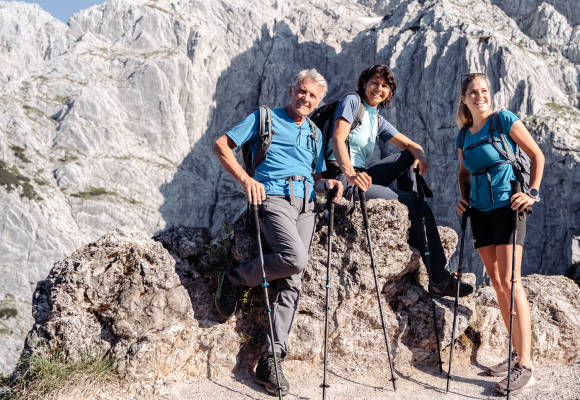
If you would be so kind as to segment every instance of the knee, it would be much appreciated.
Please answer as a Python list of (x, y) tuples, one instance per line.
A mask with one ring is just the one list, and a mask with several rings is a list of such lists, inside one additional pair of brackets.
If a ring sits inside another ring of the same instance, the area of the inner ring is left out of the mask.
[[(510, 276), (502, 276), (500, 279), (500, 285), (503, 292), (507, 294), (507, 293), (511, 293), (512, 284)], [(513, 288), (516, 289), (517, 287)]]
[(410, 167), (413, 163), (415, 159), (411, 152), (407, 150), (403, 150), (401, 153), (401, 160), (403, 160), (406, 166), (408, 163), (408, 167)]
[(504, 288), (501, 278), (500, 280), (498, 276), (490, 276), (490, 279), (492, 286), (496, 292), (497, 293), (502, 293), (504, 292)]
[(300, 250), (301, 251), (294, 251), (285, 253), (280, 255), (287, 267), (289, 276), (302, 273), (306, 269), (308, 261), (308, 253)]

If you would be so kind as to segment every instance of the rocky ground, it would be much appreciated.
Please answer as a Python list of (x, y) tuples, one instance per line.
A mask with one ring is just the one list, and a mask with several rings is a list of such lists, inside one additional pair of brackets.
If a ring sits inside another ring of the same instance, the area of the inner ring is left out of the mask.
[[(335, 400), (358, 399), (364, 400), (377, 399), (425, 400), (486, 399), (502, 398), (494, 393), (494, 386), (498, 378), (486, 376), (483, 372), (484, 365), (476, 364), (461, 366), (457, 376), (450, 384), (450, 391), (446, 392), (446, 380), (444, 375), (439, 375), (435, 369), (424, 370), (400, 371), (395, 393), (388, 379), (389, 371), (376, 371), (371, 364), (367, 370), (358, 370), (349, 375), (335, 373), (331, 362), (328, 372), (328, 381), (330, 386), (327, 390), (327, 398)], [(255, 383), (250, 375), (245, 373), (240, 375), (222, 376), (216, 378), (170, 382), (160, 380), (155, 383), (128, 383), (95, 389), (94, 387), (77, 387), (55, 397), (62, 400), (81, 398), (99, 400), (129, 400), (133, 399), (146, 400), (203, 400), (272, 399), (277, 397), (268, 395), (261, 386)], [(580, 400), (580, 363), (567, 366), (536, 366), (537, 385), (512, 397), (518, 400), (544, 400), (548, 398), (562, 400)], [(322, 391), (320, 387), (322, 380), (322, 369), (311, 370), (298, 361), (285, 362), (285, 373), (291, 384), (291, 389), (285, 400), (305, 400), (322, 398)]]

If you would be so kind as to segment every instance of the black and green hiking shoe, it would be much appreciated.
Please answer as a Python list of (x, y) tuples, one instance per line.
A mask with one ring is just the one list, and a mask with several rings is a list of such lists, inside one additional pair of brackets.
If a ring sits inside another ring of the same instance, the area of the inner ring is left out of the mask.
[[(261, 356), (256, 368), (255, 381), (260, 384), (265, 386), (267, 392), (274, 395), (278, 395), (278, 386), (276, 376), (274, 358), (272, 354), (265, 352)], [(277, 353), (276, 356), (278, 375), (282, 395), (286, 395), (289, 391), (289, 383), (283, 373), (281, 363), (282, 359), (281, 355)]]
[(218, 281), (218, 285), (215, 297), (215, 305), (221, 317), (220, 322), (224, 322), (231, 318), (237, 310), (238, 304), (243, 292), (241, 287), (233, 285), (227, 277), (227, 271), (224, 271), (219, 274)]
[[(430, 283), (430, 290), (434, 297), (455, 297), (457, 290), (457, 286), (458, 280), (455, 276), (451, 276), (445, 281), (438, 283)], [(459, 293), (459, 297), (463, 297), (471, 294), (474, 290), (473, 286), (465, 282), (461, 282), (460, 287)]]

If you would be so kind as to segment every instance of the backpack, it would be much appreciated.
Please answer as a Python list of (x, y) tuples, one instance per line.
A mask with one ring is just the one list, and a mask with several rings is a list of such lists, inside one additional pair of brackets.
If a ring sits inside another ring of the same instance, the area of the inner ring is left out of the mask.
[[(272, 142), (274, 133), (271, 112), (269, 107), (262, 105), (259, 108), (259, 117), (258, 146), (254, 154), (252, 151), (251, 146), (252, 141), (248, 141), (241, 146), (240, 156), (242, 165), (248, 174), (253, 177), (256, 169), (259, 164), (267, 158), (267, 152), (269, 147)], [(314, 138), (314, 158), (312, 168), (314, 174), (318, 160), (318, 136), (316, 133), (316, 126), (310, 118), (306, 117), (306, 119), (309, 123), (311, 128), (311, 134)]]
[[(499, 118), (498, 112), (494, 112), (491, 116), (489, 129), (490, 135), (488, 139), (472, 144), (465, 149), (462, 149), (469, 126), (465, 126), (461, 129), (459, 141), (459, 146), (462, 150), (463, 158), (464, 156), (464, 151), (486, 143), (491, 143), (498, 152), (506, 161), (496, 163), (490, 166), (477, 171), (472, 175), (488, 174), (488, 180), (491, 184), (488, 171), (496, 166), (508, 163), (512, 165), (516, 179), (520, 184), (523, 192), (526, 192), (529, 186), (531, 161), (528, 155), (516, 144), (515, 153), (511, 148), (503, 131)], [(499, 139), (494, 135), (497, 130), (499, 133)], [(500, 147), (499, 143), (503, 144)]]
[[(364, 113), (364, 107), (358, 92), (351, 92), (346, 94), (340, 99), (322, 106), (313, 112), (311, 119), (320, 129), (322, 133), (322, 139), (323, 153), (327, 164), (336, 164), (336, 162), (328, 159), (332, 151), (331, 145), (329, 145), (332, 134), (333, 118), (337, 107), (340, 101), (350, 94), (356, 94), (358, 101), (357, 111), (350, 130), (352, 130), (361, 124)], [(346, 143), (349, 149), (348, 139)]]

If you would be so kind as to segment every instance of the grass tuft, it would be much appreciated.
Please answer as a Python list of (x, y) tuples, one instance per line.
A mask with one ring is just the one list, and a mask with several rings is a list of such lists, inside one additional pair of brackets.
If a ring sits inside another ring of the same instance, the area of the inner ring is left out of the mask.
[(65, 390), (83, 385), (88, 387), (111, 382), (117, 379), (114, 358), (104, 352), (99, 352), (92, 354), (83, 354), (78, 361), (68, 361), (62, 352), (56, 351), (54, 352), (33, 354), (21, 364), (23, 369), (15, 379), (4, 377), (0, 378), (0, 384), (4, 387), (4, 391), (0, 391), (0, 400), (31, 400), (51, 398), (57, 398), (59, 393)]

